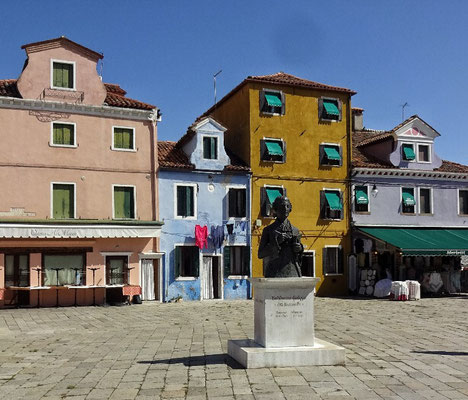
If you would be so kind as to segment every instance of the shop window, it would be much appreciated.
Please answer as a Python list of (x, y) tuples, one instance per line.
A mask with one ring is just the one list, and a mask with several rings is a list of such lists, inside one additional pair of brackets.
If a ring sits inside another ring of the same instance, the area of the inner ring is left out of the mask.
[(195, 217), (195, 185), (176, 185), (176, 217), (182, 218)]
[(262, 139), (260, 145), (261, 159), (262, 161), (283, 163), (286, 162), (286, 143), (281, 139)]
[(319, 119), (326, 121), (341, 121), (342, 115), (342, 107), (340, 99), (328, 98), (319, 98)]
[(305, 251), (302, 256), (301, 271), (302, 275), (305, 276), (310, 277), (314, 277), (315, 275), (314, 270), (315, 272), (315, 256), (314, 252), (309, 252)]
[(401, 149), (402, 147), (402, 159), (406, 161), (414, 161), (416, 157), (415, 154), (414, 150), (414, 146), (413, 144), (409, 144), (405, 143), (407, 144), (402, 144)]
[(341, 192), (338, 190), (322, 190), (320, 193), (320, 199), (321, 217), (322, 219), (339, 220), (343, 219), (343, 205), (341, 196)]
[(229, 188), (228, 195), (228, 218), (246, 218), (246, 188)]
[(368, 186), (363, 185), (365, 186), (355, 186), (354, 191), (354, 200), (355, 212), (360, 213), (368, 213), (369, 211), (369, 203)]
[(224, 246), (224, 276), (249, 276), (250, 258), (250, 247), (246, 246)]
[(418, 145), (418, 162), (430, 162), (430, 147), (429, 145), (419, 144)]
[(75, 218), (75, 184), (59, 183), (52, 183), (52, 217), (55, 219), (70, 219)]
[(46, 286), (83, 285), (85, 282), (86, 273), (85, 266), (85, 254), (45, 254), (43, 257), (44, 268), (43, 272), (43, 284)]
[(129, 281), (128, 256), (106, 256), (106, 285), (126, 285)]
[(405, 214), (414, 214), (415, 212), (416, 203), (414, 195), (414, 188), (402, 188), (402, 204), (401, 202), (402, 209), (402, 213)]
[(30, 285), (29, 258), (27, 254), (20, 254), (10, 255), (6, 254), (5, 257), (5, 287), (15, 286), (26, 287)]
[(213, 136), (204, 136), (203, 139), (203, 157), (204, 159), (217, 160), (218, 158), (218, 138)]
[(458, 197), (459, 195), (459, 214), (462, 215), (468, 215), (468, 190), (459, 190)]
[(265, 217), (273, 217), (272, 206), (275, 199), (280, 196), (286, 196), (286, 189), (282, 187), (276, 186), (266, 186), (261, 189), (261, 194), (260, 198), (261, 202), (261, 215)]
[(61, 89), (75, 89), (74, 80), (74, 63), (52, 61), (52, 88)]
[(264, 90), (260, 92), (260, 108), (261, 112), (265, 114), (280, 115), (285, 115), (285, 95), (281, 91), (269, 90)]
[(342, 166), (342, 153), (341, 146), (332, 144), (321, 144), (319, 150), (320, 164), (326, 166)]
[(113, 186), (114, 204), (114, 219), (135, 219), (135, 187), (131, 186)]
[(113, 127), (113, 135), (112, 148), (113, 150), (128, 151), (135, 151), (135, 129), (127, 127)]
[(343, 274), (343, 270), (342, 249), (339, 247), (323, 247), (323, 275), (332, 275)]
[(422, 214), (431, 214), (433, 213), (432, 206), (432, 190), (429, 188), (419, 188), (419, 213)]
[(192, 277), (194, 278), (199, 276), (199, 251), (198, 247), (194, 246), (176, 246), (174, 251), (175, 257), (174, 267), (175, 269), (175, 278), (182, 277)]
[(58, 123), (54, 122), (52, 125), (52, 139), (51, 143), (53, 146), (68, 147), (76, 147), (75, 124), (69, 123)]

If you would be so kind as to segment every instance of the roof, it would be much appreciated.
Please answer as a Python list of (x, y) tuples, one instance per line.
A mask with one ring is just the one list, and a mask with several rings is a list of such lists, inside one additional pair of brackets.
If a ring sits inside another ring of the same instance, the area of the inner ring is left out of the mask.
[[(114, 107), (147, 110), (151, 110), (156, 108), (156, 106), (136, 100), (126, 97), (126, 91), (116, 84), (112, 84), (104, 83), (107, 93), (105, 103), (109, 106)], [(17, 88), (17, 79), (8, 79), (6, 80), (0, 80), (0, 96), (9, 97), (22, 98), (22, 97)]]
[[(176, 144), (179, 142), (169, 141), (158, 141), (158, 159), (160, 168), (175, 169), (181, 169), (194, 170), (195, 166), (190, 162), (187, 156), (181, 148)], [(225, 166), (225, 171), (234, 171), (245, 172), (249, 171), (248, 166), (244, 163), (234, 154), (228, 151), (227, 152), (232, 164)]]
[(92, 50), (65, 37), (66, 36), (61, 36), (61, 37), (50, 39), (43, 41), (35, 42), (26, 44), (20, 47), (26, 51), (30, 48), (35, 47), (38, 49), (36, 51), (42, 50), (46, 48), (51, 47), (55, 44), (63, 45), (64, 43), (73, 46), (71, 47), (76, 47), (88, 54), (100, 59), (104, 57), (102, 53), (99, 53)]

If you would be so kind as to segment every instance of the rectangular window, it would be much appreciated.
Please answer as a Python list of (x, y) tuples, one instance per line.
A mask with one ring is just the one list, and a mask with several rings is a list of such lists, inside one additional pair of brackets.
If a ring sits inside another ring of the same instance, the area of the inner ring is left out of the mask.
[(135, 188), (131, 186), (113, 186), (114, 202), (114, 219), (135, 219)]
[(130, 150), (135, 151), (135, 139), (134, 128), (118, 127), (113, 127), (113, 144), (112, 149), (117, 150)]
[(209, 137), (205, 136), (204, 138), (203, 136), (203, 158), (206, 159), (210, 159), (214, 160), (218, 159), (217, 150), (218, 145), (217, 144), (218, 138), (216, 137)]
[(286, 145), (284, 141), (280, 139), (263, 139), (260, 146), (261, 154), (261, 160), (264, 161), (283, 163), (286, 161)]
[(413, 214), (415, 213), (415, 209), (416, 203), (414, 195), (414, 188), (402, 188), (402, 213), (405, 214)]
[(57, 88), (74, 89), (74, 63), (56, 62), (54, 60), (52, 68), (53, 68), (52, 85), (53, 88)]
[(308, 251), (304, 252), (302, 256), (301, 271), (303, 276), (311, 277), (315, 277), (314, 268), (315, 260), (315, 256), (314, 252), (306, 252)]
[(228, 217), (233, 218), (246, 218), (246, 189), (240, 188), (229, 188), (228, 195)]
[(224, 246), (224, 273), (225, 277), (232, 275), (241, 276), (249, 276), (250, 252), (250, 248), (247, 246)]
[(271, 114), (284, 115), (285, 111), (285, 98), (284, 94), (280, 91), (270, 90), (264, 90), (260, 92), (260, 108), (261, 112), (267, 114)]
[(27, 254), (19, 254), (11, 255), (5, 254), (5, 286), (16, 286), (25, 287), (30, 286), (29, 257)]
[(186, 185), (176, 185), (176, 212), (177, 212), (176, 216), (185, 218), (188, 217), (195, 217), (195, 187)]
[(459, 190), (459, 194), (458, 192), (459, 198), (459, 214), (462, 215), (468, 215), (468, 190)]
[(428, 188), (419, 188), (419, 210), (420, 214), (432, 214), (432, 190)]
[(57, 219), (70, 219), (75, 218), (75, 184), (69, 184), (53, 183), (52, 186), (52, 218)]
[(129, 281), (128, 256), (106, 256), (106, 285), (126, 285)]
[(327, 98), (320, 98), (319, 101), (319, 120), (336, 121), (341, 121), (341, 103), (339, 99)]
[(174, 252), (175, 260), (174, 264), (175, 272), (175, 278), (182, 277), (199, 277), (199, 250), (197, 246), (176, 246)]
[(43, 257), (44, 266), (43, 283), (46, 286), (82, 285), (85, 283), (86, 272), (85, 269), (85, 254), (45, 254)]
[(320, 164), (327, 166), (341, 166), (342, 164), (341, 146), (337, 145), (329, 144), (321, 144), (319, 149), (320, 157)]
[(414, 148), (413, 144), (402, 144), (402, 156), (403, 160), (408, 161), (414, 161), (415, 159), (415, 155)]
[(354, 191), (354, 196), (355, 212), (369, 212), (369, 205), (368, 186), (355, 186)]
[(75, 137), (75, 124), (63, 123), (58, 123), (54, 122), (52, 125), (52, 145), (57, 146), (76, 146)]
[(430, 162), (430, 147), (429, 145), (425, 145), (419, 144), (418, 147), (418, 162)]
[(343, 274), (342, 248), (338, 247), (324, 247), (323, 252), (323, 275), (330, 275)]
[(286, 196), (286, 191), (283, 187), (271, 186), (266, 186), (261, 189), (261, 212), (262, 216), (267, 217), (273, 217), (272, 206), (275, 199), (280, 196)]
[(343, 219), (343, 205), (341, 196), (341, 192), (338, 190), (322, 190), (320, 193), (321, 218), (324, 219), (340, 220)]

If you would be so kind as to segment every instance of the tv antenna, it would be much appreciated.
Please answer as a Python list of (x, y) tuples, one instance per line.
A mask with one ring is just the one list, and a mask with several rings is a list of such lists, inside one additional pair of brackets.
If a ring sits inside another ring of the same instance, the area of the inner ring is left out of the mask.
[(402, 110), (402, 123), (405, 119), (405, 117), (404, 110), (405, 112), (405, 107), (408, 107), (409, 106), (408, 102), (405, 102), (402, 106), (401, 104)]
[(214, 103), (215, 105), (217, 101), (216, 92), (216, 79), (218, 75), (222, 72), (222, 69), (217, 72), (217, 73), (213, 75), (214, 83)]

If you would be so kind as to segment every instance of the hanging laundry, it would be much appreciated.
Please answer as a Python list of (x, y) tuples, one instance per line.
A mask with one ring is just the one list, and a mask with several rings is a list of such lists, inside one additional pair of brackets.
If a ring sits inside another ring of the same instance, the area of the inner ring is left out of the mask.
[(233, 234), (234, 224), (230, 223), (231, 224), (226, 224), (227, 232), (230, 236), (231, 235)]
[(246, 230), (247, 222), (245, 221), (241, 221), (240, 224), (240, 228), (243, 232), (244, 231)]
[(211, 239), (215, 248), (216, 249), (221, 247), (223, 243), (224, 239), (224, 227), (222, 226), (211, 226)]
[(195, 229), (195, 244), (201, 249), (206, 248), (208, 247), (207, 240), (208, 234), (208, 230), (207, 226), (200, 227), (202, 226), (196, 224)]

